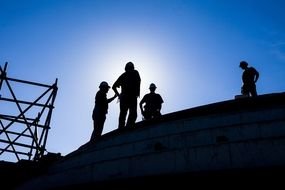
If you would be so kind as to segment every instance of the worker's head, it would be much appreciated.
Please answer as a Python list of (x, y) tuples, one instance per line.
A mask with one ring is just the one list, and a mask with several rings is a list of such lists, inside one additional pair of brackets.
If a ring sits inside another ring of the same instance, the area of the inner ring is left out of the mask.
[(134, 70), (134, 64), (132, 62), (128, 62), (125, 66), (125, 71), (129, 71)]
[(110, 87), (106, 81), (102, 81), (99, 86), (100, 89), (103, 90), (107, 90), (108, 91)]
[(246, 61), (241, 61), (239, 67), (243, 69), (247, 68), (248, 64)]
[(156, 90), (156, 85), (153, 83), (151, 83), (149, 87), (150, 91), (153, 92)]

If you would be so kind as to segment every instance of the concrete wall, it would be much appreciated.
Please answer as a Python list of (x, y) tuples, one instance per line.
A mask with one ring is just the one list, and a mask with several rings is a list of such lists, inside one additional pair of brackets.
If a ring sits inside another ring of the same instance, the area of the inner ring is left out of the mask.
[[(268, 97), (266, 96), (258, 99), (234, 100), (205, 106), (167, 115), (156, 121), (139, 122), (135, 128), (121, 131), (115, 131), (102, 137), (98, 142), (86, 144), (68, 155), (62, 160), (50, 167), (49, 172), (45, 175), (33, 180), (22, 186), (23, 190), (43, 183), (45, 188), (63, 187), (72, 185), (85, 184), (114, 180), (127, 179), (138, 177), (162, 175), (174, 175), (184, 173), (203, 172), (227, 170), (285, 166), (285, 114), (284, 93)], [(258, 102), (257, 106), (252, 105)], [(278, 102), (278, 98), (283, 100)]]

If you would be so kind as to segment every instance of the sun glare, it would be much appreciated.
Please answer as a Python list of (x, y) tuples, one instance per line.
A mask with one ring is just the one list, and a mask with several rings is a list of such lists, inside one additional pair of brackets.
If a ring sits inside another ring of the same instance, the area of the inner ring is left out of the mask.
[(102, 72), (105, 73), (105, 77), (110, 83), (110, 84), (114, 83), (117, 78), (124, 72), (125, 64), (130, 61), (134, 63), (135, 69), (139, 71), (141, 78), (141, 96), (149, 92), (148, 88), (150, 83), (156, 83), (158, 86), (164, 78), (164, 70), (162, 61), (160, 55), (157, 51), (160, 50), (160, 47), (154, 47), (149, 44), (145, 42), (135, 42), (134, 41), (127, 43), (117, 43), (112, 45), (107, 54), (109, 54), (102, 61), (104, 64), (104, 68), (102, 68)]

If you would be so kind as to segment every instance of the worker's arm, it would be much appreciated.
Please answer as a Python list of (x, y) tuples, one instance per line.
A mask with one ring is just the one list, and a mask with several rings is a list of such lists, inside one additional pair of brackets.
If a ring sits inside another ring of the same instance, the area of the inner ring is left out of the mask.
[(116, 94), (111, 98), (110, 98), (107, 100), (108, 102), (109, 103), (113, 101), (117, 96)]
[(259, 78), (259, 72), (257, 70), (255, 76), (255, 82), (254, 80), (255, 84), (258, 80)]

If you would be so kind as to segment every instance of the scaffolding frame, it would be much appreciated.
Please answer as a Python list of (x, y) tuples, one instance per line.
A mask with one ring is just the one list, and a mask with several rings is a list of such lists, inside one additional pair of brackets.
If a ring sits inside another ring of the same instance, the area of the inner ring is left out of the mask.
[[(17, 107), (15, 111), (19, 114), (9, 114), (1, 113), (4, 111), (0, 104), (0, 156), (8, 153), (14, 155), (17, 160), (39, 160), (44, 154), (46, 150), (46, 145), (52, 114), (54, 108), (54, 104), (58, 89), (57, 84), (57, 77), (54, 84), (50, 85), (24, 80), (17, 79), (8, 77), (6, 72), (8, 64), (6, 61), (3, 70), (0, 65), (0, 103), (12, 104)], [(21, 84), (22, 86), (27, 85), (31, 87), (43, 88), (44, 92), (39, 95), (34, 101), (21, 100), (17, 98), (11, 83)], [(5, 84), (6, 90), (11, 97), (2, 97), (1, 88), (2, 90)], [(36, 117), (28, 117), (28, 113), (29, 111), (33, 112), (34, 110), (38, 110)]]

